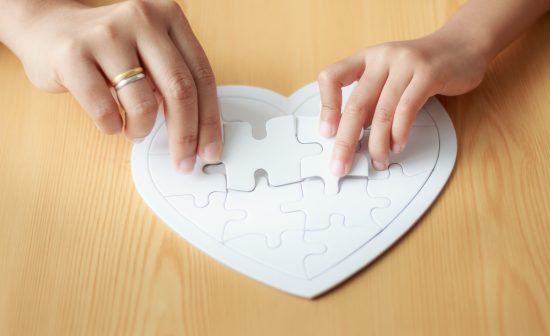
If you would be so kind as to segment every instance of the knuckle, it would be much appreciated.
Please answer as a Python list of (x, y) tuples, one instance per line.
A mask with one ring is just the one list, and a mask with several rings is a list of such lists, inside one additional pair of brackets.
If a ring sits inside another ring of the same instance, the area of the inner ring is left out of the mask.
[(413, 48), (401, 47), (403, 48), (399, 49), (398, 58), (399, 59), (403, 61), (406, 61), (418, 63), (423, 63), (425, 60), (425, 55), (418, 50)]
[(139, 0), (131, 0), (133, 1), (128, 1), (124, 2), (121, 6), (125, 10), (127, 14), (134, 16), (141, 16), (147, 12), (147, 5), (145, 1)]
[(156, 2), (151, 2), (140, 0), (133, 0), (121, 3), (122, 14), (125, 18), (129, 19), (134, 22), (137, 22), (141, 25), (146, 26), (152, 26), (153, 19), (156, 15), (153, 13), (153, 9), (155, 6)]
[(194, 76), (197, 82), (201, 85), (202, 85), (210, 87), (214, 87), (216, 83), (215, 75), (214, 75), (213, 71), (209, 65), (210, 64), (203, 64), (199, 66), (194, 70)]
[(179, 4), (175, 1), (171, 0), (168, 0), (163, 2), (164, 7), (165, 7), (169, 14), (178, 15), (184, 14), (183, 13)]
[(174, 143), (179, 146), (196, 146), (198, 140), (198, 136), (196, 132), (192, 132), (190, 133), (182, 134), (174, 137)]
[(373, 119), (373, 123), (382, 124), (387, 124), (391, 123), (392, 119), (392, 115), (391, 110), (385, 107), (377, 107), (374, 113)]
[(318, 80), (321, 83), (330, 83), (334, 81), (335, 77), (335, 75), (331, 68), (326, 68), (319, 73)]
[(346, 107), (343, 113), (355, 119), (359, 118), (363, 116), (364, 109), (361, 106), (354, 102), (349, 102)]
[(81, 59), (84, 58), (85, 52), (85, 45), (82, 39), (76, 37), (72, 37), (66, 39), (57, 46), (55, 53), (56, 57), (55, 66), (56, 69), (70, 69), (74, 68)]
[(122, 129), (122, 125), (118, 123), (110, 123), (108, 124), (103, 126), (100, 130), (104, 133), (108, 135), (112, 135), (120, 133)]
[(338, 108), (331, 104), (327, 103), (322, 103), (322, 110), (327, 111), (332, 113), (333, 112), (340, 112), (339, 108)]
[(119, 33), (118, 32), (114, 24), (107, 22), (101, 22), (96, 24), (88, 30), (85, 34), (85, 39), (93, 42), (108, 43), (116, 40)]
[(174, 0), (156, 0), (153, 4), (158, 7), (166, 10), (167, 12), (175, 10), (180, 8), (176, 1)]
[(219, 126), (220, 124), (220, 119), (218, 115), (216, 114), (211, 114), (213, 115), (208, 114), (200, 117), (199, 120), (201, 127), (210, 128), (214, 128)]
[(118, 108), (110, 104), (95, 104), (89, 108), (88, 112), (92, 119), (98, 123), (103, 123), (107, 122), (114, 116), (118, 114)]
[(334, 145), (336, 147), (340, 149), (340, 151), (342, 151), (346, 153), (350, 153), (354, 151), (355, 149), (356, 143), (353, 142), (348, 139), (336, 139)]
[(395, 115), (408, 115), (408, 114), (416, 112), (411, 110), (416, 109), (416, 105), (417, 105), (416, 99), (411, 99), (413, 98), (408, 95), (403, 95), (399, 101), (398, 107), (396, 108)]
[(390, 43), (385, 43), (380, 45), (373, 47), (372, 51), (377, 55), (379, 59), (387, 60), (391, 58), (394, 54), (395, 50), (394, 46)]
[(196, 103), (197, 99), (197, 91), (195, 83), (193, 79), (187, 75), (180, 72), (177, 72), (168, 77), (167, 81), (166, 94), (165, 92), (166, 97), (178, 100), (187, 102), (190, 104)]
[(157, 110), (158, 105), (156, 99), (144, 99), (139, 101), (132, 104), (129, 108), (133, 115), (140, 119), (143, 118), (147, 118), (150, 116), (155, 114)]
[(113, 106), (106, 104), (97, 104), (90, 108), (89, 112), (92, 118), (96, 120), (103, 120), (115, 114), (115, 110)]
[(181, 19), (185, 20), (185, 17), (181, 8), (177, 1), (171, 0), (159, 0), (149, 3), (166, 19), (172, 19), (181, 20)]

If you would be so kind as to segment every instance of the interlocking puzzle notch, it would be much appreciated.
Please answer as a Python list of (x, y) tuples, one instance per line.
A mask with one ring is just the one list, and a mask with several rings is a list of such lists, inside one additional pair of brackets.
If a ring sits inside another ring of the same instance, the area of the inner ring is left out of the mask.
[(305, 257), (304, 264), (306, 274), (310, 278), (317, 276), (331, 267), (337, 264), (361, 247), (366, 244), (382, 230), (382, 229), (374, 225), (351, 226), (346, 224), (346, 217), (342, 215), (332, 215), (330, 218), (330, 227), (320, 230), (309, 230), (304, 232), (304, 240), (308, 243), (318, 243), (322, 242), (326, 247), (325, 253), (321, 254), (312, 254)]
[(374, 179), (369, 181), (367, 188), (368, 194), (374, 197), (385, 197), (390, 200), (386, 206), (375, 208), (372, 212), (372, 217), (379, 226), (386, 227), (398, 214), (397, 210), (403, 208), (411, 201), (410, 196), (402, 192), (401, 186), (406, 185), (415, 190), (420, 190), (432, 171), (425, 171), (412, 176), (404, 174), (404, 166), (397, 164), (392, 164), (389, 168), (389, 175), (383, 179)]
[[(338, 193), (339, 189), (339, 185), (341, 178), (333, 175), (330, 169), (330, 165), (333, 149), (335, 142), (335, 138), (327, 138), (320, 135), (318, 130), (319, 120), (319, 116), (314, 117), (297, 117), (297, 135), (298, 141), (304, 144), (316, 143), (322, 146), (322, 152), (313, 156), (304, 157), (301, 162), (301, 174), (302, 178), (315, 177), (320, 177), (324, 182), (324, 189), (327, 194), (334, 195)], [(353, 161), (351, 168), (347, 176), (367, 177), (369, 172), (369, 161), (365, 155), (355, 155)]]
[(239, 220), (234, 220), (227, 222), (223, 236), (224, 241), (248, 234), (259, 234), (265, 236), (267, 240), (268, 247), (272, 248), (280, 245), (282, 232), (296, 230), (304, 230), (305, 215), (301, 213), (286, 214), (280, 211), (280, 204), (289, 200), (298, 200), (302, 198), (302, 191), (299, 184), (292, 184), (275, 187), (270, 186), (264, 176), (260, 176), (255, 189), (249, 192), (237, 191), (229, 191), (225, 206), (228, 209), (247, 209), (247, 216)]
[(281, 242), (281, 246), (276, 248), (269, 248), (265, 236), (261, 235), (247, 235), (228, 241), (225, 244), (235, 250), (267, 266), (278, 270), (297, 278), (307, 279), (308, 277), (304, 264), (304, 260), (309, 256), (323, 254), (328, 250), (325, 245), (321, 243), (309, 242), (304, 239), (304, 231), (291, 230), (282, 233)]
[[(403, 169), (403, 173), (408, 176), (414, 176), (425, 172), (431, 170), (436, 163), (439, 153), (439, 135), (437, 129), (425, 112), (419, 114), (419, 117), (411, 129), (406, 147), (401, 153), (389, 153), (389, 164), (399, 164)], [(369, 159), (368, 148), (370, 129), (366, 129), (365, 133), (356, 156), (363, 156)], [(381, 179), (385, 179), (389, 177), (389, 170), (387, 169), (380, 171), (375, 170), (372, 166), (369, 166), (369, 179), (374, 180)]]
[(367, 192), (367, 179), (343, 179), (340, 192), (334, 195), (324, 193), (323, 183), (318, 180), (309, 180), (302, 182), (302, 186), (303, 198), (295, 202), (286, 202), (281, 205), (281, 210), (285, 212), (292, 213), (297, 211), (306, 213), (306, 222), (305, 226), (306, 230), (313, 230), (326, 229), (330, 224), (330, 218), (334, 215), (342, 215), (346, 217), (346, 225), (351, 226), (367, 226), (372, 225), (379, 226), (371, 219), (371, 213), (374, 208), (381, 207), (387, 207), (389, 204), (388, 200), (382, 196), (375, 198), (370, 196)]
[[(266, 137), (260, 140), (253, 138), (251, 125), (245, 122), (234, 122), (224, 123), (224, 149), (221, 160), (225, 164), (226, 172), (227, 188), (242, 191), (252, 191), (255, 186), (254, 173), (261, 169), (267, 172), (270, 186), (279, 186), (302, 181), (300, 166), (300, 161), (302, 157), (316, 154), (320, 152), (319, 146), (314, 144), (305, 145), (297, 141), (294, 116), (283, 116), (268, 120), (266, 124)], [(283, 151), (284, 155), (277, 155)]]
[(148, 163), (152, 178), (158, 189), (165, 197), (184, 195), (193, 195), (194, 197), (196, 206), (201, 207), (207, 206), (209, 195), (213, 192), (227, 192), (226, 181), (224, 174), (207, 174), (202, 169), (207, 165), (198, 158), (194, 169), (190, 174), (183, 174), (174, 170), (169, 155), (155, 155), (150, 158)]
[(204, 207), (197, 207), (193, 195), (186, 195), (167, 197), (168, 202), (183, 216), (187, 218), (202, 230), (218, 241), (222, 242), (226, 224), (232, 220), (242, 220), (247, 216), (247, 212), (242, 209), (228, 209), (225, 207), (227, 195), (227, 192), (214, 192), (210, 194), (208, 204)]

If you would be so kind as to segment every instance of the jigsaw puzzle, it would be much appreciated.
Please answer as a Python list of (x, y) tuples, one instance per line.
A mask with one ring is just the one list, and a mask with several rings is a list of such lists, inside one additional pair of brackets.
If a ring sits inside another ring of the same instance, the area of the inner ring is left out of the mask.
[[(158, 116), (153, 132), (140, 144), (133, 146), (132, 170), (137, 189), (145, 201), (166, 224), (188, 241), (217, 260), (252, 278), (292, 294), (308, 298), (314, 297), (333, 287), (369, 263), (406, 232), (433, 202), (445, 184), (452, 170), (456, 156), (456, 140), (453, 126), (445, 111), (435, 98), (431, 98), (418, 114), (407, 147), (402, 153), (391, 156), (389, 169), (377, 171), (371, 167), (368, 152), (368, 129), (358, 141), (356, 154), (350, 175), (338, 179), (329, 173), (329, 161), (334, 141), (318, 135), (319, 91), (316, 83), (311, 83), (288, 98), (261, 88), (238, 86), (219, 87), (218, 91), (224, 131), (224, 150), (220, 165), (206, 165), (199, 160), (193, 174), (181, 175), (171, 168), (165, 123), (162, 115)], [(343, 89), (344, 104), (352, 90), (351, 86)]]

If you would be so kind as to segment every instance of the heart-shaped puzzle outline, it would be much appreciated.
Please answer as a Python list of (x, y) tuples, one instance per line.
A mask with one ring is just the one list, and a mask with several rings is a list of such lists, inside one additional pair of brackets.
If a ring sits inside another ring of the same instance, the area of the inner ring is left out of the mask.
[[(402, 235), (406, 233), (429, 208), (446, 184), (455, 164), (457, 149), (456, 134), (451, 121), (443, 106), (432, 96), (423, 108), (433, 120), (439, 136), (439, 153), (433, 170), (423, 186), (405, 207), (389, 225), (353, 253), (320, 275), (310, 279), (302, 279), (283, 273), (235, 251), (209, 235), (192, 222), (182, 216), (165, 198), (158, 190), (150, 176), (148, 155), (149, 149), (157, 132), (164, 124), (164, 117), (160, 114), (150, 135), (141, 144), (135, 145), (132, 154), (132, 173), (137, 190), (146, 203), (162, 221), (187, 241), (217, 261), (249, 277), (273, 287), (300, 297), (313, 298), (336, 286), (363, 268), (396, 243)], [(319, 95), (318, 83), (312, 83), (300, 89), (288, 97), (266, 89), (246, 86), (218, 86), (218, 94), (220, 98), (233, 97), (246, 97), (272, 105), (275, 100), (277, 109), (290, 116), (309, 100)], [(289, 106), (297, 106), (288, 113)], [(297, 101), (301, 104), (291, 104)]]

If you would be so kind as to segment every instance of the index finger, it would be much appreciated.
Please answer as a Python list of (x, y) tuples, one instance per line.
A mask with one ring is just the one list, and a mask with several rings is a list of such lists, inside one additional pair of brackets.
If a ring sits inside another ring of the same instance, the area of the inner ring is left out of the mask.
[(321, 72), (318, 79), (321, 99), (321, 109), (319, 130), (322, 136), (330, 137), (335, 135), (340, 121), (342, 100), (342, 88), (350, 84), (359, 79), (365, 68), (365, 63), (363, 55), (359, 53), (348, 58), (340, 61), (330, 66)]

